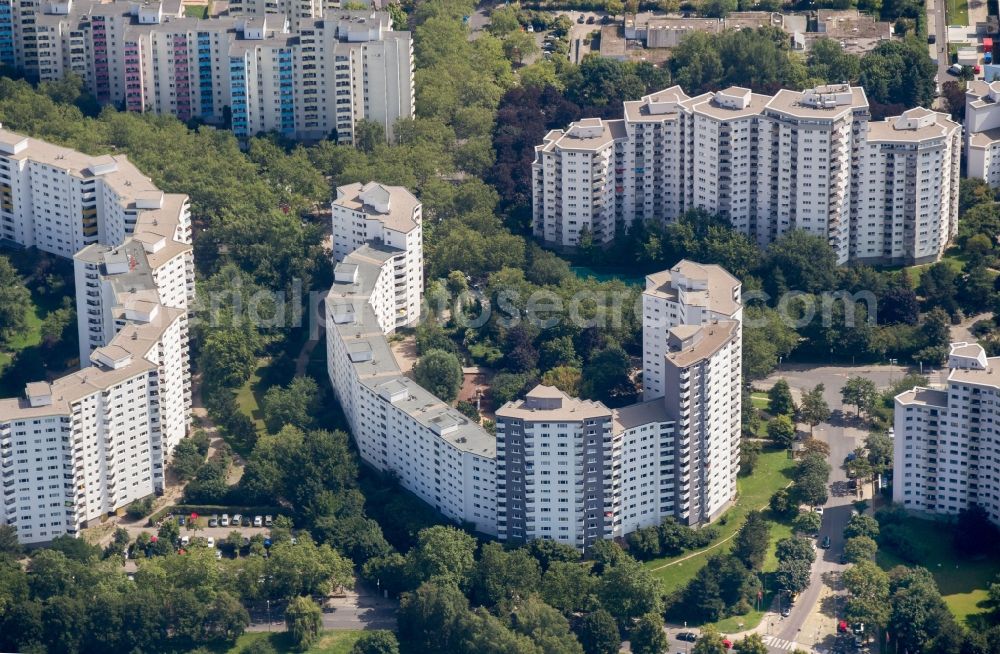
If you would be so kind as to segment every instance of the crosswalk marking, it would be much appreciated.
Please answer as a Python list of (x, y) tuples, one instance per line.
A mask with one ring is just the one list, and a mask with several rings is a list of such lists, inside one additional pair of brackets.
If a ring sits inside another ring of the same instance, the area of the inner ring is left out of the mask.
[(785, 651), (792, 651), (798, 647), (797, 643), (779, 638), (775, 636), (765, 636), (763, 639), (766, 645)]

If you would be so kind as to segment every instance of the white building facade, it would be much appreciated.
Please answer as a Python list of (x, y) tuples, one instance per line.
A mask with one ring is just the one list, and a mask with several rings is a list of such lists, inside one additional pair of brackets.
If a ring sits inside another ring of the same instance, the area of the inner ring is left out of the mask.
[(175, 115), (183, 121), (194, 118), (229, 127), (242, 138), (273, 130), (293, 139), (319, 140), (335, 134), (339, 143), (352, 143), (357, 120), (377, 121), (391, 138), (395, 121), (414, 116), (412, 43), (408, 31), (394, 31), (388, 12), (329, 9), (307, 0), (276, 3), (251, 0), (231, 4), (227, 15), (202, 19), (185, 16), (181, 0), (141, 3), (125, 1), (78, 0), (64, 3), (12, 2), (10, 27), (0, 18), (0, 53), (4, 39), (11, 39), (12, 64), (36, 81), (59, 80), (74, 71), (98, 101), (132, 111)]
[(388, 186), (373, 182), (366, 184), (351, 184), (337, 188), (337, 196), (331, 206), (333, 264), (343, 262), (347, 256), (367, 243), (382, 245), (398, 252), (391, 260), (394, 296), (399, 296), (398, 305), (399, 311), (391, 324), (395, 327), (412, 325), (419, 319), (423, 286), (422, 206), (415, 196), (403, 187)]
[[(124, 157), (92, 157), (0, 129), (0, 222), (8, 242), (74, 258), (82, 370), (55, 380), (28, 384), (23, 398), (0, 399), (0, 473), (3, 483), (2, 522), (15, 526), (21, 543), (42, 543), (64, 534), (75, 534), (82, 526), (164, 488), (164, 472), (174, 448), (190, 425), (191, 389), (188, 338), (188, 307), (194, 296), (194, 265), (187, 197), (162, 193)], [(52, 187), (65, 191), (53, 196)]]
[(967, 84), (964, 126), (965, 141), (964, 145), (967, 161), (966, 177), (984, 179), (993, 188), (1000, 188), (1000, 104), (1000, 82), (987, 82), (980, 80), (972, 80)]
[(945, 387), (939, 389), (916, 387), (895, 397), (894, 439), (893, 501), (912, 511), (933, 515), (954, 515), (974, 504), (981, 506), (995, 523), (1000, 524), (1000, 478), (993, 464), (994, 454), (1000, 447), (1000, 435), (995, 426), (1000, 420), (1000, 357), (988, 358), (982, 347), (975, 343), (958, 342), (951, 345), (948, 364), (950, 370)]
[[(700, 209), (726, 217), (734, 228), (765, 245), (797, 228), (827, 239), (841, 264), (850, 261), (917, 263), (937, 259), (946, 242), (930, 253), (916, 245), (901, 249), (892, 247), (884, 229), (874, 238), (884, 212), (894, 210), (897, 198), (870, 193), (859, 202), (853, 189), (869, 180), (860, 173), (859, 161), (866, 160), (870, 169), (879, 165), (865, 145), (871, 140), (880, 143), (875, 153), (886, 153), (891, 143), (906, 142), (909, 149), (935, 158), (942, 184), (922, 192), (921, 203), (903, 212), (902, 222), (923, 223), (922, 209), (928, 209), (935, 233), (948, 234), (957, 219), (957, 180), (960, 162), (954, 147), (961, 128), (943, 114), (908, 113), (886, 122), (904, 134), (889, 135), (883, 127), (871, 128), (868, 103), (863, 89), (843, 84), (798, 91), (782, 90), (770, 97), (737, 86), (691, 98), (676, 86), (625, 104), (623, 120), (585, 119), (546, 135), (533, 164), (533, 231), (536, 238), (554, 247), (576, 247), (588, 239), (597, 244), (610, 243), (620, 230), (627, 231), (636, 220), (672, 221), (688, 210)], [(884, 179), (889, 163), (873, 172)]]

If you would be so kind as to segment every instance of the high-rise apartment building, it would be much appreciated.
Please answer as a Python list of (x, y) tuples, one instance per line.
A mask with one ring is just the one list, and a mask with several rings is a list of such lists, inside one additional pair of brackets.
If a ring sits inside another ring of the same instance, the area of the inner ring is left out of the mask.
[(173, 450), (190, 425), (191, 389), (188, 343), (188, 308), (194, 296), (194, 265), (187, 197), (162, 193), (123, 156), (92, 157), (0, 129), (0, 228), (8, 242), (74, 259), (82, 370), (53, 381), (28, 383), (24, 398), (0, 399), (0, 475), (4, 484), (0, 520), (15, 526), (21, 543), (40, 543), (64, 534), (75, 534), (83, 525), (163, 488), (165, 469)]
[[(71, 72), (78, 74), (98, 100), (131, 111), (145, 111), (229, 126), (241, 138), (272, 130), (299, 139), (323, 139), (335, 133), (339, 143), (352, 143), (356, 123), (363, 118), (381, 124), (390, 137), (396, 120), (414, 116), (412, 43), (408, 32), (393, 30), (389, 13), (370, 10), (328, 10), (309, 0), (276, 3), (248, 0), (232, 4), (226, 16), (201, 19), (185, 16), (180, 0), (143, 3), (125, 1), (69, 0), (62, 2), (10, 2), (13, 63), (31, 79), (58, 80)], [(0, 8), (0, 58), (4, 51), (4, 12)]]
[(724, 511), (735, 497), (741, 430), (741, 318), (740, 283), (721, 268), (683, 261), (667, 271), (648, 276), (643, 305), (644, 364), (644, 402), (613, 410), (600, 403), (572, 398), (555, 388), (538, 386), (521, 399), (496, 410), (498, 536), (503, 539), (525, 540), (548, 538), (584, 548), (597, 539), (619, 537), (643, 527), (657, 525), (667, 516), (692, 525), (710, 522)]
[[(623, 120), (585, 119), (546, 135), (533, 164), (533, 230), (535, 237), (555, 247), (577, 247), (584, 241), (607, 244), (636, 220), (670, 221), (694, 208), (725, 216), (737, 230), (766, 245), (791, 230), (801, 229), (827, 239), (841, 264), (850, 261), (909, 263), (935, 260), (945, 248), (957, 219), (958, 125), (942, 114), (914, 110), (883, 123), (871, 124), (867, 99), (862, 88), (839, 84), (801, 91), (782, 90), (770, 97), (737, 86), (691, 98), (676, 86), (625, 104)], [(925, 165), (937, 170), (939, 182), (914, 194), (906, 183), (918, 178)], [(896, 243), (896, 226), (916, 235), (901, 245)], [(878, 190), (870, 174), (891, 188)], [(868, 177), (860, 174), (860, 162), (867, 162)], [(892, 215), (891, 226), (884, 225), (886, 214)]]
[(967, 164), (966, 177), (984, 179), (992, 188), (1000, 188), (1000, 103), (1000, 82), (986, 82), (982, 80), (972, 80), (967, 84), (964, 129)]
[(333, 261), (336, 265), (367, 243), (381, 245), (398, 252), (389, 262), (393, 268), (394, 296), (398, 297), (399, 312), (390, 323), (395, 328), (414, 324), (419, 318), (423, 285), (422, 204), (405, 188), (371, 182), (367, 184), (351, 184), (337, 188), (337, 197), (331, 204)]
[(951, 345), (948, 361), (949, 372), (946, 385), (941, 389), (916, 387), (895, 397), (894, 437), (893, 501), (912, 511), (935, 515), (954, 515), (975, 503), (984, 508), (993, 522), (1000, 524), (1000, 478), (992, 462), (1000, 445), (1000, 433), (995, 426), (1000, 420), (1000, 357), (988, 358), (982, 346), (975, 343), (958, 342)]
[(373, 183), (341, 186), (331, 208), (335, 279), (325, 303), (328, 374), (362, 458), (376, 469), (395, 474), (402, 485), (454, 521), (472, 523), (477, 530), (508, 540), (552, 539), (582, 548), (599, 539), (619, 537), (672, 516), (685, 524), (705, 524), (720, 515), (735, 498), (739, 458), (741, 395), (741, 283), (720, 267), (682, 261), (668, 271), (649, 276), (643, 304), (644, 377), (653, 383), (644, 402), (613, 410), (598, 402), (573, 398), (553, 387), (539, 386), (497, 410), (495, 437), (402, 373), (386, 337), (399, 326), (412, 324), (420, 314), (411, 314), (415, 290), (418, 309), (422, 280), (418, 272), (422, 265), (420, 202), (405, 189)]

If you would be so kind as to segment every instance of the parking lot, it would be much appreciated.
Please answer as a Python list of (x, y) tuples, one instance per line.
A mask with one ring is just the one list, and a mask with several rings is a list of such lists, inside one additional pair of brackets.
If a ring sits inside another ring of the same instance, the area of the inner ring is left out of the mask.
[[(238, 525), (221, 526), (221, 523), (211, 528), (209, 524), (213, 515), (198, 515), (193, 527), (190, 515), (166, 517), (155, 526), (149, 527), (143, 522), (123, 526), (129, 534), (131, 540), (135, 540), (138, 535), (143, 532), (154, 534), (159, 530), (159, 526), (166, 520), (178, 520), (183, 519), (184, 524), (179, 527), (181, 536), (208, 538), (212, 537), (217, 542), (223, 540), (234, 531), (240, 532), (244, 536), (248, 538), (258, 534), (265, 536), (269, 535), (271, 528), (263, 525), (264, 517), (262, 514), (260, 527), (253, 526), (253, 519), (257, 516), (241, 516), (250, 518), (250, 526), (245, 526), (242, 522)], [(234, 514), (227, 514), (231, 519)]]

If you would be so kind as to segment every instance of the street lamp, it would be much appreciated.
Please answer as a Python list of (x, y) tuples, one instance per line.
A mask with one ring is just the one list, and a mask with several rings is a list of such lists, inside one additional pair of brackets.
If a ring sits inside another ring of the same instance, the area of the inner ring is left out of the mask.
[(267, 613), (268, 630), (270, 633), (271, 629), (271, 625), (270, 606), (270, 601), (268, 598), (266, 601)]

